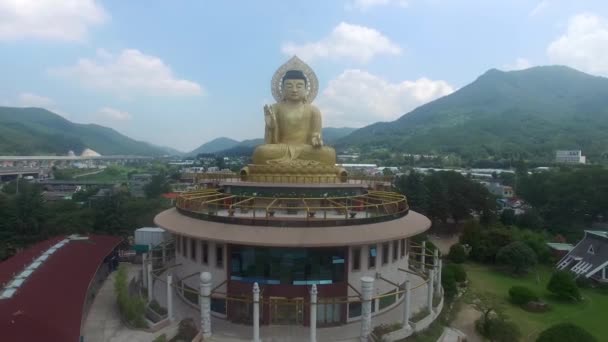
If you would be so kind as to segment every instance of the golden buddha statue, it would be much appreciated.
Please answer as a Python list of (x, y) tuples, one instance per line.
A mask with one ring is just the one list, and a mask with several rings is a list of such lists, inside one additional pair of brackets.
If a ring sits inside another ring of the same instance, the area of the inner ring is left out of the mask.
[(257, 147), (254, 152), (252, 158), (253, 163), (242, 169), (241, 174), (243, 178), (258, 179), (267, 179), (269, 174), (273, 176), (282, 175), (288, 176), (284, 181), (291, 182), (296, 180), (298, 175), (305, 175), (309, 178), (316, 175), (326, 178), (335, 177), (344, 172), (335, 166), (336, 160), (336, 154), (334, 149), (323, 145), (322, 134), (322, 121), (321, 114), (318, 108), (311, 104), (318, 90), (318, 84), (316, 76), (310, 67), (295, 56), (278, 69), (272, 81), (272, 91), (277, 103), (264, 106), (265, 130), (265, 143)]

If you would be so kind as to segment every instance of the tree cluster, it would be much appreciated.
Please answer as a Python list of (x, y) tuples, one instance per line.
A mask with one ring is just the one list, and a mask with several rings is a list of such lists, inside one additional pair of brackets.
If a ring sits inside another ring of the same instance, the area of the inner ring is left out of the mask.
[(525, 174), (518, 178), (517, 189), (517, 194), (534, 207), (545, 222), (554, 230), (559, 229), (567, 233), (569, 227), (581, 227), (588, 226), (592, 221), (601, 220), (608, 217), (608, 196), (604, 195), (608, 192), (608, 170), (600, 167), (585, 167), (583, 168), (562, 168), (557, 170), (537, 173), (530, 175)]
[(476, 261), (484, 263), (499, 263), (504, 265), (510, 267), (513, 272), (525, 272), (529, 266), (533, 266), (537, 260), (541, 262), (546, 262), (550, 260), (551, 254), (546, 244), (547, 238), (544, 233), (518, 228), (513, 226), (507, 227), (500, 224), (495, 224), (488, 226), (484, 226), (478, 222), (472, 220), (465, 223), (463, 234), (460, 239), (460, 243), (469, 245), (471, 249), (469, 256)]
[(405, 194), (412, 209), (423, 213), (431, 218), (445, 223), (449, 219), (458, 222), (470, 217), (472, 213), (480, 213), (482, 219), (490, 220), (495, 214), (496, 205), (494, 196), (490, 194), (488, 190), (479, 183), (456, 172), (450, 171), (439, 171), (424, 175), (412, 170), (409, 174), (398, 177), (395, 181), (398, 191)]
[(125, 192), (118, 192), (100, 199), (90, 200), (90, 196), (94, 191), (80, 193), (72, 200), (65, 200), (53, 202), (44, 202), (40, 187), (36, 184), (20, 181), (18, 194), (12, 187), (6, 187), (0, 194), (0, 260), (7, 258), (13, 254), (19, 249), (41, 240), (57, 235), (97, 233), (126, 236), (132, 234), (133, 230), (139, 227), (152, 225), (154, 216), (164, 208), (163, 202), (159, 198), (150, 199), (132, 198)]

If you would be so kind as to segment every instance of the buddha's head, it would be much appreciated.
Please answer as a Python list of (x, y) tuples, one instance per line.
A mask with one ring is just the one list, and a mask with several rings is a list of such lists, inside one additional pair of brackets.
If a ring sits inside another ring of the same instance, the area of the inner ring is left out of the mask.
[(306, 84), (307, 86), (307, 81), (305, 76), (303, 72), (299, 70), (290, 70), (285, 73), (282, 82), (282, 92), (284, 100), (293, 101), (303, 101), (306, 99), (307, 91)]

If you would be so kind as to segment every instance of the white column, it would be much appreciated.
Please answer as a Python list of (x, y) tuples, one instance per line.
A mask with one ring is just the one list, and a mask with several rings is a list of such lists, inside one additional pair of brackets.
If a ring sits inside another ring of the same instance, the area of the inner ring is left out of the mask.
[(374, 288), (374, 278), (365, 276), (361, 278), (361, 286), (362, 308), (361, 323), (360, 342), (367, 342), (371, 332), (371, 310), (372, 300)]
[(424, 272), (426, 269), (426, 264), (425, 266), (426, 258), (426, 241), (424, 241), (422, 242), (421, 251), (421, 270), (424, 274)]
[(260, 293), (259, 285), (256, 281), (253, 286), (253, 342), (260, 342), (260, 319), (259, 315), (260, 311), (259, 305)]
[(154, 261), (154, 254), (152, 250), (152, 244), (148, 244), (148, 254), (149, 260), (152, 264)]
[(204, 339), (210, 338), (212, 334), (211, 327), (210, 300), (212, 281), (212, 275), (208, 272), (202, 272), (200, 276), (200, 291), (199, 295), (201, 320), (201, 328), (202, 334)]
[(439, 277), (437, 276), (439, 265), (439, 253), (438, 249), (435, 249), (433, 253), (433, 270), (435, 271), (434, 286), (435, 292), (437, 292), (439, 287), (437, 282)]
[(174, 318), (173, 307), (173, 297), (172, 280), (172, 276), (171, 274), (167, 274), (167, 306), (168, 318), (171, 322)]
[(147, 279), (148, 283), (147, 284), (148, 302), (151, 302), (153, 299), (153, 281), (152, 264), (150, 261), (147, 265)]
[(428, 286), (427, 297), (427, 306), (429, 310), (430, 313), (432, 313), (433, 305), (432, 307), (433, 300), (434, 290), (433, 292), (434, 278), (434, 270), (430, 269), (432, 270), (429, 270), (429, 276), (427, 286)]
[(148, 282), (147, 281), (147, 266), (146, 268), (147, 262), (147, 253), (143, 253), (142, 256), (142, 287), (147, 287)]
[(313, 284), (310, 291), (310, 342), (316, 342), (316, 338), (317, 308), (317, 298), (318, 292), (316, 284)]
[(403, 312), (403, 319), (402, 323), (404, 328), (408, 329), (410, 328), (409, 324), (411, 312), (411, 300), (410, 293), (411, 295), (410, 280), (408, 279), (405, 280), (404, 289)]
[(437, 296), (441, 296), (442, 294), (442, 282), (441, 284), (442, 278), (442, 274), (441, 276), (442, 270), (442, 261), (440, 258), (438, 262), (438, 267), (436, 276), (437, 282), (436, 280), (436, 285), (435, 292)]

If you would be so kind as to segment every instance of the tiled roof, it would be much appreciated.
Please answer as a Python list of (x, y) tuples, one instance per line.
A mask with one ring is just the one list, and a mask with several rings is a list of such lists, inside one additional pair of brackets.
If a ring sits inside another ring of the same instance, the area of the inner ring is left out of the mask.
[[(91, 281), (106, 256), (121, 242), (121, 238), (109, 236), (93, 235), (87, 240), (71, 240), (53, 253), (27, 277), (10, 298), (0, 299), (0, 338), (4, 341), (49, 341), (54, 342), (79, 341), (81, 322), (87, 292)], [(13, 279), (14, 274), (21, 272), (45, 251), (66, 237), (57, 237), (34, 245), (0, 264), (0, 282), (5, 283)]]

